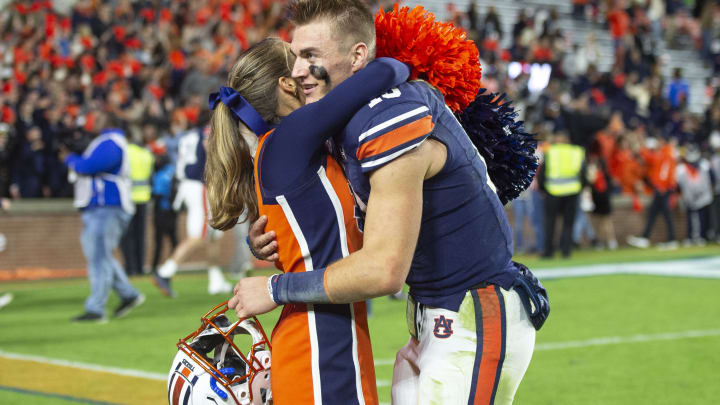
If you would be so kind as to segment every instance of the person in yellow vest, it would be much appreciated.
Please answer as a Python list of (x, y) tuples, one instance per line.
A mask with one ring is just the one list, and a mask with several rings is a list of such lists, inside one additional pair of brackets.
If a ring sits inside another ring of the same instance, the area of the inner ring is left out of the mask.
[(538, 174), (538, 180), (540, 187), (546, 192), (545, 205), (545, 244), (542, 258), (551, 258), (554, 253), (554, 234), (556, 219), (559, 213), (563, 216), (560, 245), (562, 255), (566, 258), (570, 256), (572, 245), (572, 230), (576, 214), (578, 197), (584, 185), (585, 157), (585, 152), (584, 148), (569, 143), (569, 139), (566, 134), (562, 133), (555, 136), (551, 144), (545, 153), (544, 162)]
[(151, 185), (151, 178), (154, 166), (154, 157), (151, 151), (145, 147), (144, 144), (130, 143), (127, 150), (130, 169), (130, 178), (132, 183), (131, 194), (132, 201), (135, 203), (136, 211), (121, 241), (121, 248), (124, 259), (127, 276), (142, 275), (145, 261), (145, 252), (147, 205), (152, 196)]

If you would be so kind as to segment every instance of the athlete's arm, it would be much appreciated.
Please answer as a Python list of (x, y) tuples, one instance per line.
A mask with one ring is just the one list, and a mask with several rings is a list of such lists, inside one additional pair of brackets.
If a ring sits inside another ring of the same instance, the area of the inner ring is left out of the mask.
[[(289, 273), (273, 276), (273, 280), (278, 280), (274, 285), (274, 295), (280, 303), (297, 302), (320, 303), (347, 303), (360, 301), (394, 293), (401, 289), (409, 271), (419, 233), (422, 214), (422, 195), (423, 181), (437, 174), (443, 167), (447, 153), (441, 143), (428, 139), (414, 151), (400, 157), (373, 172), (370, 176), (371, 189), (366, 216), (363, 248), (324, 269), (300, 273)], [(235, 310), (240, 318), (267, 312), (278, 306), (267, 292), (268, 277), (251, 277), (239, 281), (234, 290), (235, 294), (227, 305)]]

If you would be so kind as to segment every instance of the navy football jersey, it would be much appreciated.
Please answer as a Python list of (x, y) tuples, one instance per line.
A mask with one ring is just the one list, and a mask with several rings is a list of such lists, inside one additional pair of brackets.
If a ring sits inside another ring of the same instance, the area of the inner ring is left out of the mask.
[(189, 131), (181, 136), (178, 145), (178, 158), (176, 170), (176, 177), (181, 180), (186, 179), (194, 180), (204, 182), (204, 171), (206, 159), (206, 154), (202, 140), (207, 137), (207, 131), (197, 128)]
[(423, 187), (423, 207), (420, 234), (407, 281), (412, 296), (423, 304), (457, 311), (466, 291), (485, 282), (497, 284), (506, 289), (510, 288), (517, 272), (512, 262), (512, 233), (502, 205), (488, 176), (486, 166), (483, 159), (438, 92), (424, 82), (416, 81), (402, 84), (372, 101), (356, 113), (337, 142), (339, 155), (356, 198), (356, 215), (361, 226), (370, 191), (369, 174), (375, 170), (419, 146), (428, 137), (443, 143), (447, 151), (447, 160), (442, 170), (432, 178), (425, 180)]

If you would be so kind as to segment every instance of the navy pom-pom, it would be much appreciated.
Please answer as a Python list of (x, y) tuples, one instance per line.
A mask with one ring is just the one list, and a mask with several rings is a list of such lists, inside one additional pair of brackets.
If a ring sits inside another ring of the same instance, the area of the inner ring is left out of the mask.
[(523, 191), (528, 188), (537, 170), (538, 162), (535, 153), (537, 142), (533, 134), (526, 133), (522, 121), (516, 121), (517, 115), (509, 99), (505, 100), (505, 94), (500, 95), (485, 93), (486, 89), (481, 89), (476, 98), (467, 108), (457, 115), (459, 121), (485, 160), (490, 178), (496, 188), (497, 193), (503, 205), (517, 197)]

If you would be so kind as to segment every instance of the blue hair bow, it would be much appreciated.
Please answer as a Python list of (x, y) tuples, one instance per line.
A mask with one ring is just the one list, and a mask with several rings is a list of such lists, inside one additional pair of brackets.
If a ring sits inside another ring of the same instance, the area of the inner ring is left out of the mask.
[(211, 93), (209, 97), (209, 108), (213, 111), (221, 100), (226, 106), (230, 108), (236, 120), (240, 120), (258, 136), (265, 134), (269, 129), (269, 127), (256, 110), (235, 90), (229, 87), (222, 86), (218, 92)]

